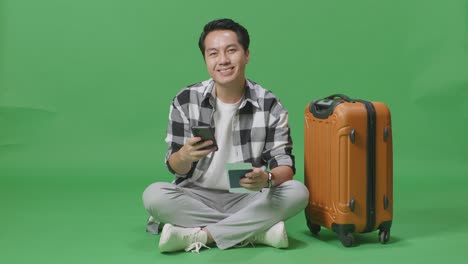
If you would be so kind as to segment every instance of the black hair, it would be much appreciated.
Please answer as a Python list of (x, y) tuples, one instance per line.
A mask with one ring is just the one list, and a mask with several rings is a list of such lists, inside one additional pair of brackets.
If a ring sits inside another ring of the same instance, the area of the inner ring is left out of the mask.
[(217, 30), (230, 30), (236, 33), (239, 42), (242, 46), (245, 52), (249, 49), (250, 40), (249, 35), (247, 29), (241, 25), (231, 19), (224, 18), (222, 19), (217, 19), (210, 22), (205, 25), (203, 31), (200, 36), (198, 45), (203, 56), (205, 51), (205, 44), (204, 42), (207, 35), (211, 32)]

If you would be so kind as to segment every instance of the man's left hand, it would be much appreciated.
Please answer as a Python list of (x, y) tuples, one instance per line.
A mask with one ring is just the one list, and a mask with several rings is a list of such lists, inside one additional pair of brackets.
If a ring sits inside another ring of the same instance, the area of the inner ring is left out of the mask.
[(249, 190), (258, 191), (268, 186), (268, 173), (263, 170), (260, 168), (253, 168), (253, 170), (245, 175), (245, 177), (240, 179), (240, 185), (245, 188)]

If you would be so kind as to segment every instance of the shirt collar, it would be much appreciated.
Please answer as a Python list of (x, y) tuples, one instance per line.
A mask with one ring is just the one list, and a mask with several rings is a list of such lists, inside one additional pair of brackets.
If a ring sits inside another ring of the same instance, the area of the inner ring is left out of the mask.
[[(259, 108), (259, 103), (258, 101), (259, 99), (255, 89), (255, 84), (250, 81), (251, 80), (246, 80), (246, 87), (243, 100), (242, 101), (239, 107), (239, 108), (243, 108), (247, 103), (248, 102), (250, 103), (257, 108)], [(215, 106), (215, 101), (216, 99), (214, 95), (214, 83), (213, 79), (209, 79), (208, 82), (207, 87), (203, 95), (203, 102), (207, 101), (209, 102), (211, 106)]]

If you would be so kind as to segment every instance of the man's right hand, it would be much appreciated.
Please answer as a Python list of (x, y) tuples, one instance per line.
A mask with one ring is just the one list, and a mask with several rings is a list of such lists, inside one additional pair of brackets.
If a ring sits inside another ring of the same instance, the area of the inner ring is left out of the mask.
[(209, 146), (214, 143), (210, 140), (204, 141), (199, 137), (193, 137), (188, 139), (184, 146), (176, 152), (172, 154), (169, 160), (169, 163), (171, 167), (177, 174), (184, 175), (188, 173), (192, 167), (193, 162), (197, 161), (205, 157), (210, 153), (217, 150), (217, 147), (213, 147), (208, 149), (203, 150), (201, 149)]
[(214, 143), (212, 140), (202, 141), (201, 137), (193, 137), (189, 139), (188, 139), (184, 146), (177, 152), (180, 152), (180, 157), (181, 161), (185, 162), (189, 162), (191, 163), (199, 160), (203, 158), (209, 154), (210, 153), (217, 150), (217, 147), (213, 147), (206, 149), (203, 150), (203, 148), (207, 147), (213, 144)]

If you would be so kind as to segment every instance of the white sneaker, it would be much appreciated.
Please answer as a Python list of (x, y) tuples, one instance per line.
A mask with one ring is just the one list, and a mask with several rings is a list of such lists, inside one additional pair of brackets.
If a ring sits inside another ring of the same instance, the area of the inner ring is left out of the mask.
[(289, 246), (287, 233), (285, 227), (284, 221), (280, 221), (269, 229), (264, 232), (261, 233), (253, 236), (248, 242), (250, 242), (256, 244), (263, 244), (277, 248), (286, 248)]
[(177, 227), (170, 224), (165, 224), (162, 230), (160, 239), (159, 244), (159, 248), (160, 252), (171, 252), (184, 250), (199, 253), (199, 250), (203, 247), (210, 248), (205, 245), (207, 242), (207, 233), (201, 230), (201, 228), (187, 228)]

